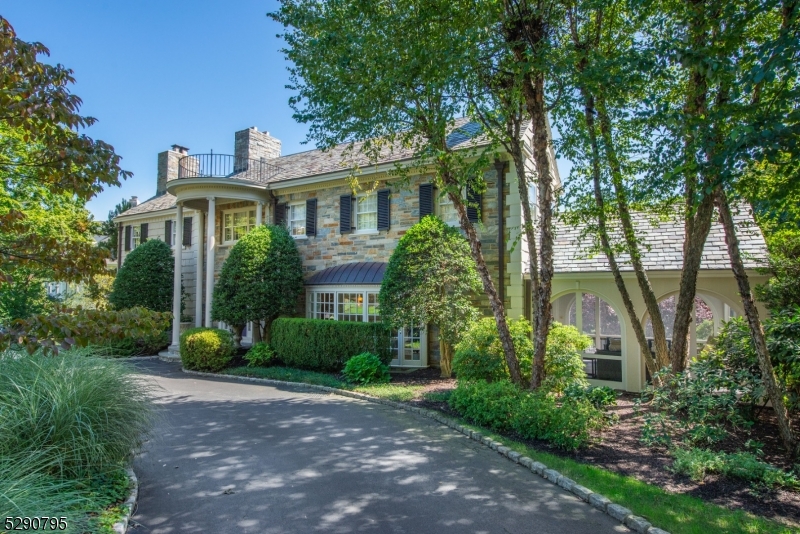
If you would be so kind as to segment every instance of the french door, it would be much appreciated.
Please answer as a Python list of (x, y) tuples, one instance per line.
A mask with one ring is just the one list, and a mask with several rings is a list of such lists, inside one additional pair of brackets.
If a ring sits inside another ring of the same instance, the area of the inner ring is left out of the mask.
[(393, 332), (391, 342), (392, 359), (389, 365), (397, 367), (427, 367), (427, 334), (425, 326), (421, 327), (406, 327)]

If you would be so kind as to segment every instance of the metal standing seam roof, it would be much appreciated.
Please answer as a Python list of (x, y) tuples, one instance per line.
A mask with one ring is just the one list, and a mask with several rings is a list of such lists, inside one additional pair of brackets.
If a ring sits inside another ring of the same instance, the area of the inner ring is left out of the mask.
[(380, 285), (382, 281), (386, 268), (387, 264), (380, 262), (356, 262), (334, 266), (315, 273), (305, 281), (305, 285)]

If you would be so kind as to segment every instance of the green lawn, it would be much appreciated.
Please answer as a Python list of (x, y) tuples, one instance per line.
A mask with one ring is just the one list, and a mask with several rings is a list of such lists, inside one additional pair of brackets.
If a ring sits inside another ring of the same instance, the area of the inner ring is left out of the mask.
[[(728, 534), (792, 534), (799, 530), (745, 512), (732, 510), (686, 495), (668, 493), (659, 487), (594, 466), (538, 450), (470, 424), (462, 420), (462, 424), (491, 437), (518, 452), (540, 462), (613, 501), (630, 509), (637, 515), (644, 517), (654, 525), (675, 534), (705, 534), (720, 532)], [(377, 397), (403, 402), (419, 397), (422, 386), (401, 386), (389, 384), (366, 386), (353, 386), (329, 374), (279, 367), (265, 368), (239, 367), (226, 370), (225, 374), (256, 377), (321, 385), (356, 391)], [(431, 400), (443, 400), (441, 393), (432, 393)]]

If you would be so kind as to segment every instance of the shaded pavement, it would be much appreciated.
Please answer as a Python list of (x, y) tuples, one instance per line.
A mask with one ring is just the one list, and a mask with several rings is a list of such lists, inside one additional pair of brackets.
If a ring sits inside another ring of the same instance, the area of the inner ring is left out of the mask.
[(218, 379), (206, 379), (181, 373), (179, 365), (150, 360), (136, 363), (144, 376), (159, 386), (160, 417), (152, 436), (133, 464), (140, 483), (138, 508), (133, 517), (132, 534), (160, 534), (184, 532), (247, 533), (367, 532), (380, 533), (594, 533), (629, 532), (625, 527), (572, 495), (453, 430), (421, 416), (381, 405), (339, 396)]

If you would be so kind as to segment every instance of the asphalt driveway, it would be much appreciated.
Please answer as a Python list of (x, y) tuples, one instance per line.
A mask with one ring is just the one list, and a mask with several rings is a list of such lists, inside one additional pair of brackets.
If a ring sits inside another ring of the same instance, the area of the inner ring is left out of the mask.
[(136, 364), (159, 388), (160, 418), (153, 436), (133, 465), (140, 482), (139, 506), (133, 517), (133, 534), (159, 534), (185, 532), (246, 533), (372, 532), (413, 533), (586, 533), (629, 532), (625, 527), (560, 488), (536, 476), (485, 447), (432, 420), (386, 406), (333, 395), (243, 383), (222, 379), (204, 379), (182, 373), (177, 365), (151, 360)]

